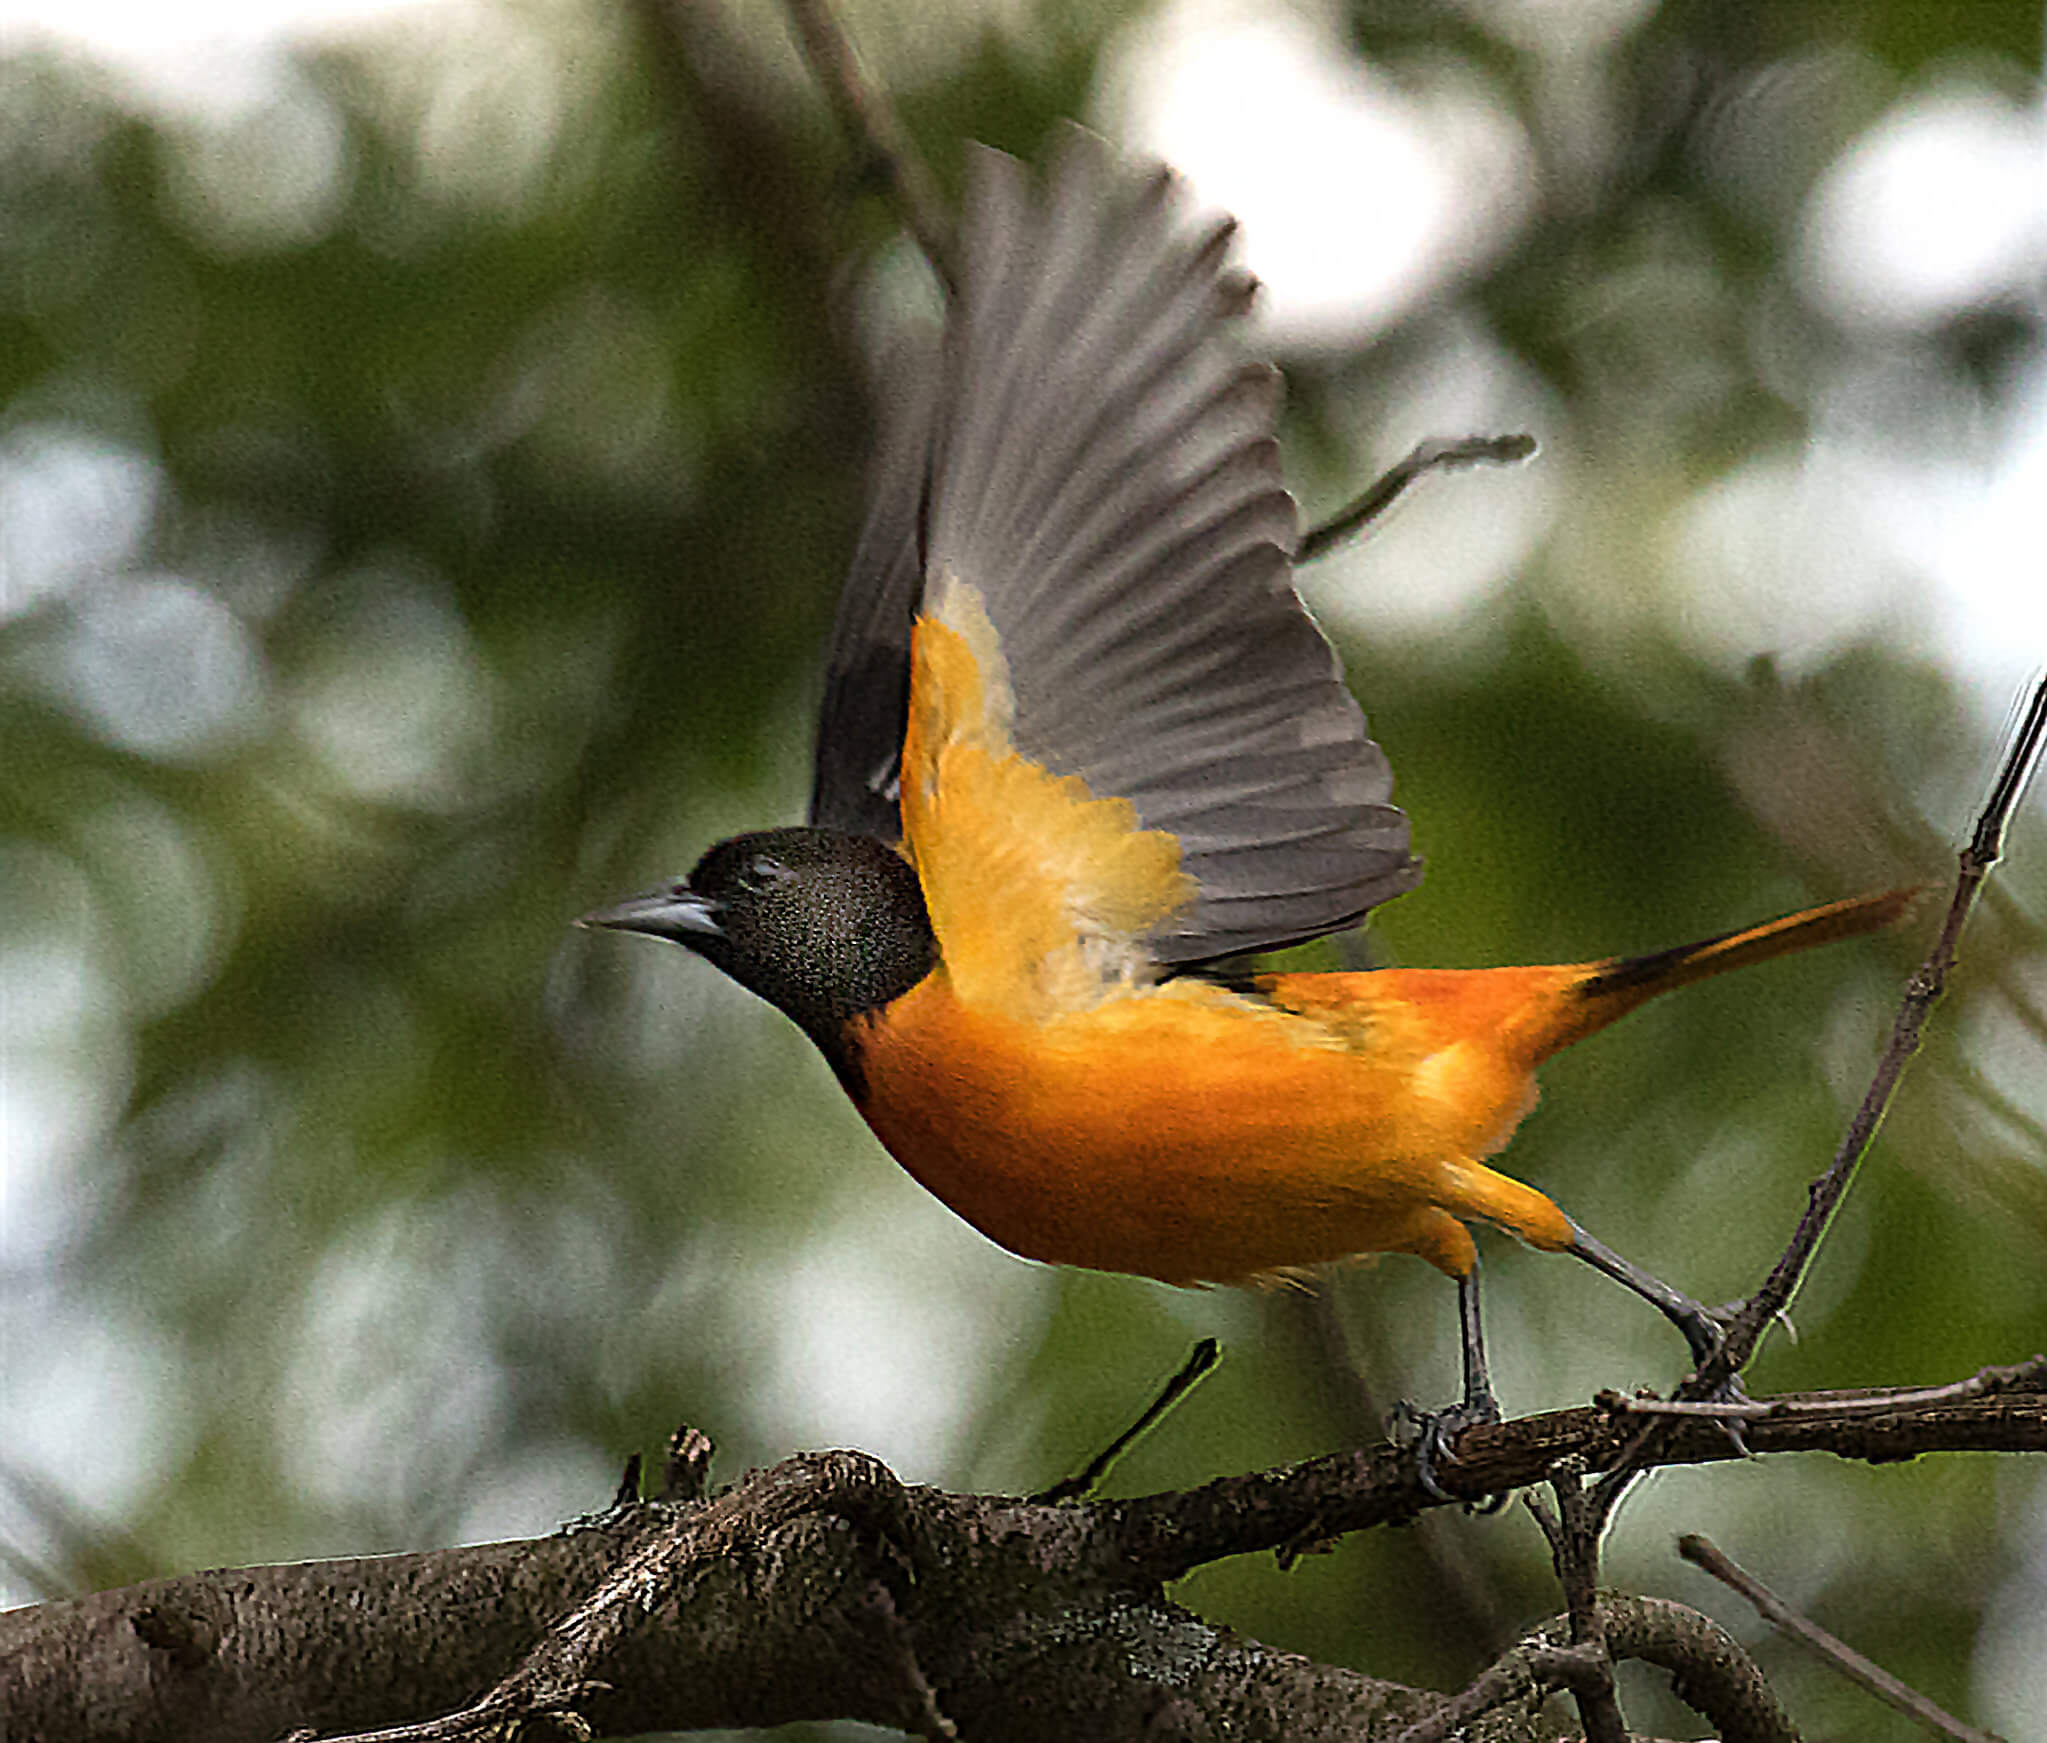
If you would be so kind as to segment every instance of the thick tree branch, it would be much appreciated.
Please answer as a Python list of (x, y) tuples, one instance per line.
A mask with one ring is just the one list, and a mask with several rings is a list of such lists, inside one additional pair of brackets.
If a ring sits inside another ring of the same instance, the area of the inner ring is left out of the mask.
[[(1232, 1638), (1164, 1600), (1153, 1585), (1116, 1576), (1091, 1511), (907, 1489), (863, 1454), (835, 1453), (790, 1459), (704, 1504), (639, 1507), (604, 1526), (534, 1542), (417, 1555), (198, 1575), (0, 1617), (9, 1741), (122, 1743), (364, 1733), (389, 1739), (476, 1736), (520, 1712), (573, 1713), (598, 1736), (848, 1716), (933, 1734), (944, 1723), (981, 1742), (1089, 1735), (1356, 1737), (1408, 1723), (1432, 1697)], [(422, 1713), (455, 1716), (408, 1729)]]
[[(1415, 1477), (1411, 1453), (1385, 1447), (1329, 1455), (1280, 1472), (1232, 1477), (1183, 1493), (1100, 1503), (1090, 1510), (1109, 1522), (1129, 1566), (1162, 1580), (1176, 1578), (1211, 1559), (1324, 1539), (1404, 1519), (1433, 1505)], [(1940, 1450), (2047, 1451), (2047, 1362), (2035, 1361), (2010, 1370), (2009, 1382), (1984, 1395), (1922, 1403), (1867, 1410), (1863, 1391), (1798, 1394), (1763, 1402), (1784, 1409), (1746, 1424), (1755, 1455), (1809, 1450), (1875, 1463), (1899, 1462)], [(1560, 1459), (1581, 1455), (1592, 1470), (1608, 1469), (1629, 1448), (1637, 1432), (1628, 1401), (1610, 1394), (1597, 1405), (1467, 1429), (1458, 1441), (1458, 1462), (1437, 1476), (1456, 1501), (1542, 1483)], [(1739, 1457), (1716, 1420), (1675, 1418), (1655, 1461), (1661, 1465), (1712, 1463)]]
[[(391, 1737), (470, 1736), (519, 1712), (574, 1712), (599, 1735), (849, 1717), (983, 1743), (1061, 1736), (1391, 1737), (1432, 1711), (1442, 1698), (1235, 1639), (1164, 1599), (1163, 1582), (1225, 1555), (1287, 1548), (1410, 1516), (1429, 1506), (1406, 1455), (1387, 1448), (1336, 1455), (1181, 1493), (1058, 1506), (905, 1487), (867, 1456), (839, 1452), (791, 1459), (706, 1502), (643, 1505), (549, 1539), (403, 1556), (198, 1574), (0, 1616), (0, 1699), (14, 1740), (274, 1739), (304, 1728), (323, 1737), (458, 1715), (435, 1730), (390, 1731)], [(1884, 1462), (1938, 1450), (2047, 1450), (2047, 1364), (2032, 1364), (1979, 1391), (1893, 1396), (1869, 1410), (1865, 1394), (1808, 1395), (1748, 1424), (1757, 1454), (1809, 1450)], [(1473, 1495), (1540, 1482), (1567, 1455), (1598, 1468), (1623, 1450), (1637, 1419), (1616, 1401), (1468, 1432), (1449, 1481)], [(1731, 1459), (1728, 1439), (1711, 1421), (1674, 1419), (1662, 1457), (1671, 1464)], [(1502, 1716), (1498, 1738), (1530, 1736)]]
[(1587, 1680), (1610, 1684), (1612, 1661), (1640, 1661), (1671, 1671), (1676, 1695), (1713, 1724), (1723, 1743), (1797, 1743), (1797, 1733), (1747, 1653), (1716, 1622), (1687, 1606), (1608, 1591), (1598, 1595), (1599, 1623), (1605, 1645), (1597, 1652), (1564, 1644), (1574, 1631), (1570, 1616), (1554, 1618), (1506, 1653), (1462, 1691), (1399, 1736), (1395, 1743), (1443, 1743), (1484, 1715)]

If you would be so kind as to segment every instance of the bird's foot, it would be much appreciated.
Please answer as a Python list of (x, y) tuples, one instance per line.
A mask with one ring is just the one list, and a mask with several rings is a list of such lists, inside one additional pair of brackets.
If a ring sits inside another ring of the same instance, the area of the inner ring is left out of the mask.
[(1506, 1496), (1491, 1496), (1477, 1501), (1453, 1495), (1443, 1488), (1437, 1478), (1438, 1468), (1459, 1463), (1453, 1442), (1469, 1427), (1499, 1423), (1502, 1417), (1496, 1402), (1490, 1398), (1468, 1398), (1435, 1412), (1422, 1412), (1405, 1400), (1397, 1401), (1388, 1415), (1389, 1439), (1415, 1453), (1417, 1479), (1424, 1491), (1434, 1499), (1447, 1502), (1462, 1499), (1476, 1511), (1490, 1512), (1505, 1504)]
[[(1739, 1373), (1733, 1373), (1697, 1395), (1700, 1402), (1717, 1405), (1744, 1406), (1752, 1402)], [(1749, 1458), (1753, 1455), (1745, 1434), (1742, 1417), (1727, 1414), (1713, 1419), (1739, 1456)]]

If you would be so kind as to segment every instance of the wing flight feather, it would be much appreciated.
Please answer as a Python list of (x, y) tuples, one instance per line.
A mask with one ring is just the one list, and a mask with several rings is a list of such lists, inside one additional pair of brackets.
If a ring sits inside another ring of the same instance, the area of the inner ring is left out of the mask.
[(1171, 175), (1132, 176), (1098, 138), (1075, 130), (1063, 144), (1042, 197), (1019, 163), (991, 150), (974, 155), (963, 233), (964, 284), (938, 359), (907, 379), (877, 467), (874, 501), (834, 634), (812, 820), (893, 837), (900, 832), (893, 782), (907, 706), (909, 630), (925, 587), (947, 573), (970, 586), (986, 607), (1014, 693), (1013, 743), (1024, 757), (1132, 805), (1142, 826), (1175, 834), (1197, 895), (1145, 939), (1152, 956), (1175, 966), (1271, 947), (1345, 927), (1419, 880), (1405, 817), (1391, 802), (1391, 772), (1291, 581), (1297, 515), (1282, 482), (1275, 434), (1281, 383), (1273, 367), (1243, 360), (1227, 331), (1250, 289), (1226, 264), (1230, 226), (1191, 230)]

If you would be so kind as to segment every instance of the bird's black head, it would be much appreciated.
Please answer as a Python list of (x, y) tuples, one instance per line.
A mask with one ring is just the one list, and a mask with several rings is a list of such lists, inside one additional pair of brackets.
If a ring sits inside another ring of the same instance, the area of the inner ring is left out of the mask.
[(687, 879), (584, 916), (583, 924), (652, 934), (683, 944), (786, 1013), (810, 1034), (843, 1077), (848, 1073), (844, 1028), (849, 1019), (889, 1004), (925, 977), (938, 955), (916, 873), (903, 857), (878, 839), (836, 831), (793, 827), (749, 833), (721, 842), (704, 855)]

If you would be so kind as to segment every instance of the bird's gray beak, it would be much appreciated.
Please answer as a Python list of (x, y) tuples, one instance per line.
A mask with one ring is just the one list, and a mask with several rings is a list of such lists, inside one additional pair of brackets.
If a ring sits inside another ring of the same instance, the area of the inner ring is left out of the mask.
[(723, 939), (726, 935), (721, 923), (722, 905), (683, 886), (672, 886), (633, 897), (583, 915), (577, 922), (580, 926), (640, 932), (685, 944), (702, 939)]

